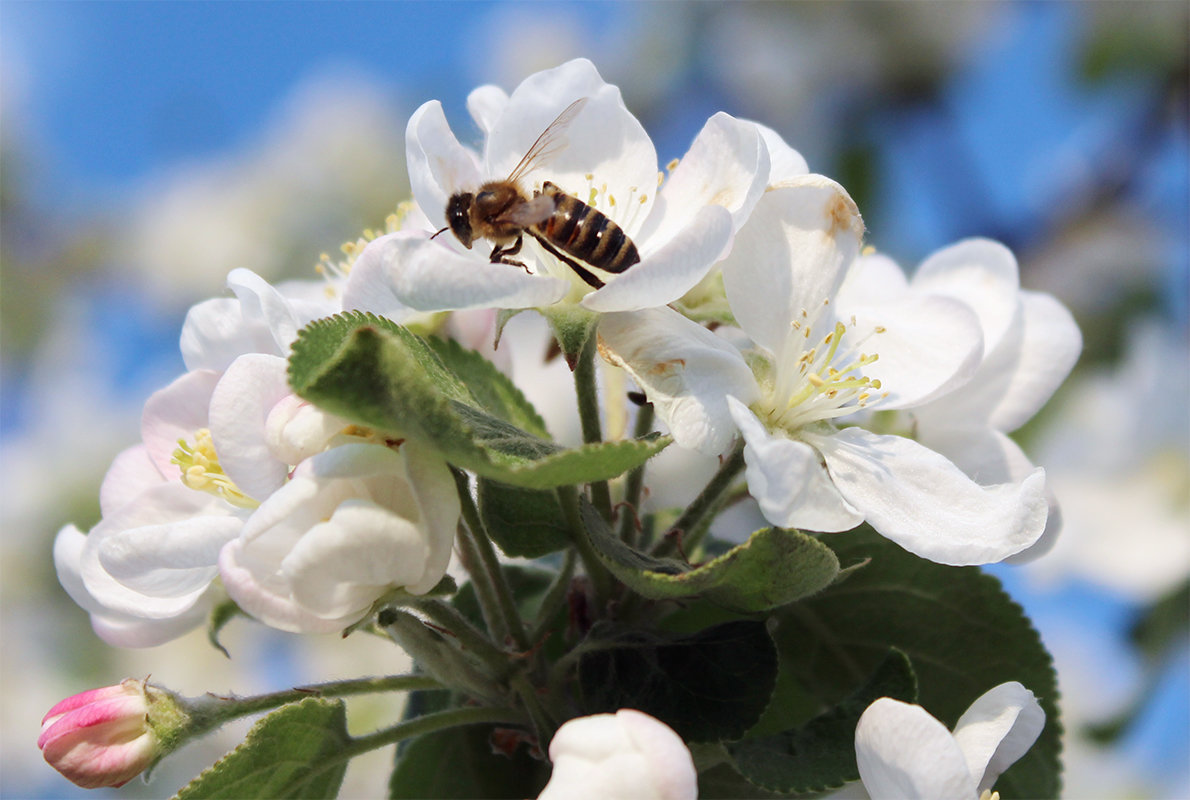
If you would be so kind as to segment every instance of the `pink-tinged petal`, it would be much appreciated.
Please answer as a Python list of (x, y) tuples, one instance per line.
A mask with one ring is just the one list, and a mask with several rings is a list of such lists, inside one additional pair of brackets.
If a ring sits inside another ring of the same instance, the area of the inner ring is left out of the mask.
[(1044, 470), (1038, 469), (1019, 483), (980, 486), (946, 458), (911, 440), (895, 436), (881, 436), (853, 426), (832, 435), (805, 435), (806, 440), (820, 451), (838, 491), (881, 534), (915, 555), (940, 563), (956, 566), (995, 563), (1034, 544), (1045, 529), (1047, 510)]
[(213, 443), (222, 469), (240, 491), (257, 500), (265, 498), (286, 482), (290, 466), (276, 458), (269, 448), (266, 423), (273, 408), (291, 393), (288, 383), (287, 361), (281, 357), (259, 354), (248, 354), (237, 359), (221, 377), (210, 399), (210, 429)]
[(326, 620), (296, 604), (289, 592), (289, 584), (273, 574), (262, 580), (258, 580), (253, 571), (243, 563), (243, 540), (237, 539), (228, 543), (221, 552), (219, 562), (220, 576), (229, 595), (241, 609), (270, 626), (281, 630), (300, 633), (328, 633), (340, 631), (346, 625), (338, 620)]
[(406, 131), (406, 154), (411, 191), (414, 199), (433, 224), (445, 225), (445, 210), (450, 196), (457, 191), (478, 189), (482, 179), (475, 157), (458, 142), (448, 124), (439, 101), (430, 101), (418, 108), (410, 118)]
[(963, 753), (946, 727), (921, 707), (885, 697), (878, 699), (865, 710), (856, 727), (855, 740), (856, 759), (862, 781), (872, 800), (922, 800), (926, 798), (953, 800), (975, 800), (978, 794), (976, 781), (967, 768)]
[[(167, 481), (150, 458), (147, 448), (141, 443), (123, 451), (117, 455), (105, 476), (100, 489), (100, 504), (102, 515), (108, 516), (125, 504), (133, 500), (146, 490)], [(177, 467), (173, 464), (173, 474), (177, 475)]]
[(742, 403), (730, 396), (728, 402), (731, 413), (747, 444), (744, 452), (749, 493), (756, 499), (765, 518), (773, 525), (817, 531), (834, 532), (851, 529), (863, 521), (863, 516), (847, 502), (833, 484), (817, 453), (806, 443), (770, 434), (756, 416)]
[[(586, 203), (593, 187), (602, 195), (597, 201), (598, 209), (623, 226), (630, 237), (636, 233), (652, 206), (657, 170), (656, 150), (640, 122), (627, 110), (618, 88), (605, 83), (592, 63), (585, 59), (578, 59), (528, 77), (512, 93), (501, 117), (494, 123), (486, 142), (484, 163), (488, 178), (501, 178), (509, 174), (551, 122), (574, 101), (586, 97), (586, 103), (559, 141), (551, 157), (525, 176), (524, 189), (536, 189), (546, 179)], [(616, 197), (616, 205), (610, 205), (609, 197)]]
[(169, 480), (179, 479), (181, 474), (179, 466), (171, 462), (181, 440), (194, 444), (196, 431), (209, 426), (209, 404), (220, 374), (210, 370), (197, 370), (182, 375), (166, 387), (149, 396), (142, 413), (141, 432), (150, 458), (159, 471)]
[(984, 334), (985, 354), (992, 352), (1011, 325), (1017, 312), (1019, 283), (1017, 262), (1011, 251), (998, 242), (978, 238), (964, 240), (934, 253), (919, 266), (914, 275), (912, 285), (915, 290), (948, 295), (966, 303), (979, 315)]
[(804, 157), (797, 151), (786, 143), (782, 137), (774, 130), (758, 123), (753, 123), (759, 131), (763, 139), (769, 154), (770, 172), (768, 179), (768, 186), (775, 188), (785, 185), (786, 183), (809, 173), (809, 167)]
[(816, 313), (827, 299), (833, 298), (850, 264), (858, 253), (863, 225), (856, 206), (840, 185), (822, 176), (810, 175), (795, 179), (790, 186), (767, 192), (758, 202), (747, 223), (735, 236), (730, 255), (722, 262), (725, 290), (735, 318), (754, 341), (774, 354), (779, 352), (788, 338), (793, 321), (803, 319), (803, 312)]
[(1021, 291), (1024, 333), (1008, 380), (999, 393), (999, 401), (989, 417), (990, 424), (998, 430), (1008, 432), (1014, 431), (1034, 416), (1049, 399), (1071, 371), (1082, 349), (1081, 333), (1070, 312), (1049, 294)]
[(958, 720), (953, 735), (964, 755), (970, 774), (978, 779), (978, 791), (990, 790), (998, 777), (1029, 750), (1045, 726), (1045, 714), (1033, 693), (1016, 681), (998, 685), (979, 697)]
[(709, 205), (698, 211), (692, 223), (664, 243), (657, 251), (642, 253), (642, 260), (622, 273), (608, 279), (607, 285), (584, 297), (581, 304), (594, 311), (604, 312), (637, 310), (663, 306), (680, 298), (706, 275), (730, 243), (732, 225), (730, 213), (722, 206)]
[(600, 349), (606, 359), (626, 369), (652, 402), (658, 415), (667, 425), (679, 445), (711, 454), (724, 452), (736, 432), (726, 403), (727, 393), (733, 393), (752, 402), (759, 392), (753, 373), (737, 350), (709, 331), (668, 308), (656, 308), (645, 311), (607, 314), (600, 319)]
[(726, 208), (731, 214), (733, 232), (738, 229), (748, 217), (764, 190), (769, 171), (769, 157), (761, 133), (756, 125), (720, 112), (710, 118), (696, 137), (690, 149), (669, 176), (659, 192), (658, 204), (641, 230), (639, 238), (650, 243), (668, 241), (691, 223), (701, 208), (710, 205)]
[[(47, 727), (46, 722), (56, 722), (56, 717), (60, 717), (66, 713), (102, 700), (121, 697), (126, 698), (130, 696), (129, 689), (122, 684), (88, 690), (66, 698), (53, 706), (43, 717), (42, 722), (43, 732)], [(143, 694), (141, 700), (143, 708)]]
[(484, 134), (489, 134), (496, 122), (505, 111), (509, 98), (507, 93), (502, 89), (493, 85), (486, 85), (477, 88), (469, 94), (466, 102), (468, 111), (475, 122)]
[(514, 265), (489, 263), (485, 260), (460, 255), (435, 241), (408, 238), (382, 237), (369, 244), (361, 258), (379, 258), (389, 271), (397, 300), (406, 306), (422, 311), (436, 311), (478, 308), (527, 308), (551, 305), (564, 297), (570, 286), (569, 282), (542, 275), (533, 275)]
[(879, 408), (904, 408), (923, 403), (969, 381), (979, 367), (983, 352), (982, 333), (977, 317), (965, 304), (948, 297), (909, 294), (896, 301), (878, 305), (850, 306), (839, 302), (836, 312), (843, 319), (856, 319), (855, 323), (848, 331), (844, 344), (872, 332), (860, 348), (861, 352), (877, 355), (877, 360), (863, 368), (863, 376), (881, 381), (881, 389), (872, 391), (873, 395), (887, 395), (879, 401)]

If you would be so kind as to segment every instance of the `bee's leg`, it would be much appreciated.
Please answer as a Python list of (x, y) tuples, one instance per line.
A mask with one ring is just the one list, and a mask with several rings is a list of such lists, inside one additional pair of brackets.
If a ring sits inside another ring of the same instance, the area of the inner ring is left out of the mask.
[(529, 271), (525, 264), (509, 257), (520, 252), (523, 242), (523, 236), (519, 236), (513, 244), (506, 246), (499, 245), (493, 248), (490, 259), (491, 263), (501, 263), (516, 266)]

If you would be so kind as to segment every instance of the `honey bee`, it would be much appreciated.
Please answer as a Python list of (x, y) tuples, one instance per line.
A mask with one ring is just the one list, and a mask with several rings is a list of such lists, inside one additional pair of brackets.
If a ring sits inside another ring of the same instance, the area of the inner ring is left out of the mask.
[(605, 283), (582, 264), (613, 273), (622, 272), (640, 260), (636, 246), (619, 225), (595, 208), (564, 192), (548, 180), (530, 198), (520, 184), (525, 174), (540, 166), (562, 147), (562, 135), (587, 101), (582, 97), (566, 108), (545, 129), (506, 179), (484, 182), (476, 193), (458, 192), (450, 197), (446, 210), (447, 226), (436, 232), (435, 237), (449, 229), (466, 248), (471, 249), (473, 240), (479, 238), (491, 240), (494, 244), (489, 261), (523, 267), (524, 263), (511, 258), (521, 250), (524, 234), (529, 234), (549, 253), (567, 265), (589, 285), (598, 289)]

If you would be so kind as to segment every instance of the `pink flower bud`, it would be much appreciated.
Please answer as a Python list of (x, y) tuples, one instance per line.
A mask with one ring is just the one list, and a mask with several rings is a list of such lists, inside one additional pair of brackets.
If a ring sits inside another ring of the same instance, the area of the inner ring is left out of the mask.
[(161, 690), (149, 686), (142, 680), (126, 679), (121, 684), (82, 692), (58, 703), (44, 717), (38, 743), (47, 762), (75, 784), (85, 788), (122, 785), (152, 765), (164, 752), (159, 736), (150, 724), (150, 704), (161, 699), (173, 706), (172, 698)]

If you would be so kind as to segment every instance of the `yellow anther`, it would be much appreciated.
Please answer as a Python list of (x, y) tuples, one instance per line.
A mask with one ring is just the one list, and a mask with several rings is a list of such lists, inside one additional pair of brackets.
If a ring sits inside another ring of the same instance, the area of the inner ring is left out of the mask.
[(826, 382), (817, 374), (812, 372), (807, 375), (807, 379), (814, 387), (820, 388), (826, 385)]
[(876, 326), (875, 328), (875, 332), (879, 334), (885, 333), (887, 329), (883, 326)]
[(648, 195), (646, 194), (642, 194), (639, 199), (640, 204), (643, 205), (646, 203)]
[(594, 175), (591, 173), (586, 173), (584, 177), (589, 182), (593, 181)]
[(194, 432), (195, 443), (192, 447), (186, 440), (180, 439), (171, 461), (180, 468), (182, 483), (189, 488), (210, 493), (237, 507), (251, 509), (256, 508), (260, 503), (246, 495), (227, 477), (218, 461), (209, 429), (204, 428)]
[(679, 158), (674, 158), (666, 165), (666, 169), (672, 172), (679, 164)]
[(587, 203), (589, 205), (594, 205), (598, 194), (598, 190), (596, 188), (592, 187), (590, 191), (589, 196)]
[(616, 201), (614, 197), (614, 195), (609, 194), (608, 196), (608, 200), (609, 206), (613, 207), (616, 205)]

